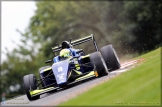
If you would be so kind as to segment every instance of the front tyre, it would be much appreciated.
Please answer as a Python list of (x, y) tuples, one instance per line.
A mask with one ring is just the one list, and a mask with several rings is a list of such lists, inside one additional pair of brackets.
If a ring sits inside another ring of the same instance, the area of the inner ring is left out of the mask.
[(120, 68), (120, 63), (117, 55), (113, 47), (111, 46), (113, 45), (108, 45), (101, 48), (101, 53), (105, 61), (109, 71), (112, 71)]
[(28, 91), (32, 90), (36, 90), (37, 88), (37, 80), (34, 74), (28, 74), (30, 75), (25, 75), (23, 78), (24, 86), (26, 93), (27, 96), (30, 101), (33, 100), (39, 99), (40, 97), (40, 95), (39, 95), (32, 97), (31, 96), (30, 92)]
[(100, 52), (95, 52), (91, 54), (90, 55), (90, 60), (92, 64), (95, 68), (97, 71), (99, 77), (103, 76), (108, 74), (108, 70), (105, 62)]

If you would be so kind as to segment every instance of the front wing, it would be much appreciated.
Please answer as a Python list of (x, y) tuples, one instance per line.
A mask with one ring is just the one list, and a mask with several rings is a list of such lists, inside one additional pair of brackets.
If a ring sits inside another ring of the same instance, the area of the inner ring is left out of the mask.
[[(61, 88), (57, 87), (47, 87), (49, 88), (41, 89), (31, 90), (30, 93), (31, 97), (32, 97), (46, 93), (52, 91), (53, 91)], [(81, 81), (89, 79), (93, 77), (98, 77), (98, 75), (97, 71), (92, 71), (88, 73), (88, 74), (78, 78), (73, 82), (72, 82), (67, 85), (70, 85)]]

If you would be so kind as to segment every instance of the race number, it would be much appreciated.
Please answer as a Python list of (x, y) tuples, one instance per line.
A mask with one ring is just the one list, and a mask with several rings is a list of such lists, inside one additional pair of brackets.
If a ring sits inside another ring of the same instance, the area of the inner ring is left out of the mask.
[(58, 67), (58, 72), (62, 72), (63, 71), (62, 67)]

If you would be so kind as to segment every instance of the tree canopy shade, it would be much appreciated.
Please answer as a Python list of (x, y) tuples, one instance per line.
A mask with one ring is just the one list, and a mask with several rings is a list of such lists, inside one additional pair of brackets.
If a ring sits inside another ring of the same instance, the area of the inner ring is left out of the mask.
[[(139, 1), (92, 1), (78, 1), (80, 2), (70, 1), (42, 1), (37, 3), (38, 10), (36, 11), (36, 15), (31, 19), (30, 30), (33, 36), (36, 36), (34, 42), (39, 41), (46, 42), (46, 40), (51, 40), (44, 44), (48, 46), (53, 46), (56, 40), (60, 43), (66, 35), (70, 38), (76, 39), (76, 38), (88, 35), (94, 32), (96, 36), (104, 35), (107, 41), (115, 46), (118, 50), (123, 52), (128, 50), (134, 52), (142, 52), (148, 50), (148, 51), (153, 49), (157, 46), (161, 45), (160, 39), (161, 35), (161, 23), (160, 25), (161, 17), (161, 4), (160, 0), (155, 1), (147, 0), (149, 1)], [(45, 49), (46, 56), (49, 56), (50, 49)], [(98, 29), (97, 31), (91, 28), (86, 28), (85, 26), (93, 26), (93, 28)], [(75, 27), (75, 25), (85, 25), (84, 27)], [(68, 29), (65, 33), (65, 31), (68, 27)], [(43, 44), (42, 47), (43, 49)]]
[[(23, 89), (22, 80), (23, 76), (30, 73), (34, 73), (38, 76), (38, 71), (39, 67), (45, 66), (44, 61), (48, 59), (52, 59), (54, 55), (52, 52), (51, 47), (55, 46), (55, 43), (60, 43), (64, 40), (76, 39), (87, 36), (93, 33), (100, 49), (103, 45), (112, 44), (117, 51), (119, 56), (123, 55), (128, 52), (128, 51), (132, 53), (136, 52), (140, 53), (152, 50), (162, 45), (161, 38), (161, 11), (162, 5), (161, 0), (157, 0), (155, 1), (151, 0), (143, 1), (145, 0), (131, 1), (114, 1), (37, 1), (36, 5), (37, 9), (34, 16), (30, 20), (29, 26), (26, 31), (22, 35), (22, 40), (21, 38), (22, 45), (17, 46), (13, 51), (6, 54), (7, 60), (2, 63), (1, 68), (3, 76), (1, 76), (1, 83), (2, 91), (8, 94), (17, 93), (22, 94), (24, 93)], [(81, 48), (88, 53), (93, 52), (93, 47), (91, 43), (80, 45), (76, 48)]]
[(156, 47), (161, 45), (162, 44), (161, 39), (161, 27), (162, 29), (161, 23), (162, 15), (161, 17), (162, 3), (160, 0), (155, 1), (149, 0), (147, 1), (140, 1), (136, 2), (132, 1), (128, 2), (125, 3), (125, 14), (127, 19), (129, 19), (128, 30), (129, 28), (128, 33), (129, 31), (133, 38), (133, 39), (129, 44), (133, 49), (139, 51), (137, 52), (141, 52), (143, 51), (155, 49)]

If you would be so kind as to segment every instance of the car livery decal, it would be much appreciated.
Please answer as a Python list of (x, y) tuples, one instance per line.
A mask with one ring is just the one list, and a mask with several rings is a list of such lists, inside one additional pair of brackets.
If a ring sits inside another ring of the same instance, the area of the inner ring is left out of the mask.
[(59, 84), (67, 82), (67, 73), (69, 69), (69, 59), (56, 63), (53, 64), (52, 67), (53, 72), (56, 79), (57, 84)]

